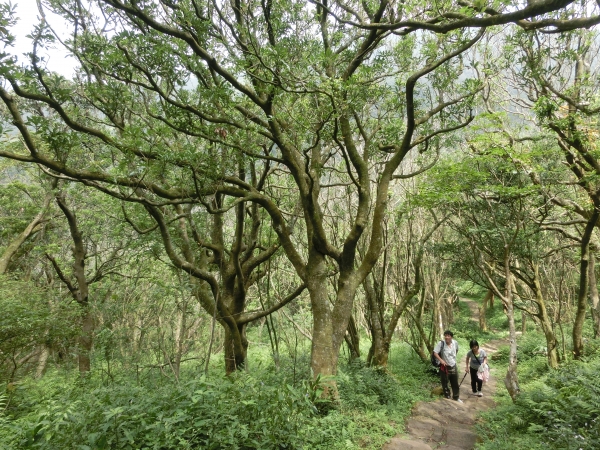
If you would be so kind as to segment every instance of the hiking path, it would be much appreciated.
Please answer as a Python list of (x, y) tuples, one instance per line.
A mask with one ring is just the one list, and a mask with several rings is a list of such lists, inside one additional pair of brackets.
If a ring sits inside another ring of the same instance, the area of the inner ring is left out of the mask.
[[(494, 407), (493, 395), (496, 391), (498, 380), (502, 386), (503, 375), (490, 363), (490, 378), (488, 383), (484, 383), (482, 391), (484, 397), (471, 396), (470, 374), (466, 375), (460, 387), (460, 398), (463, 403), (441, 397), (433, 402), (417, 402), (413, 408), (411, 416), (406, 423), (406, 434), (395, 436), (383, 446), (383, 450), (469, 450), (473, 449), (478, 439), (474, 426), (477, 416), (480, 412)], [(489, 358), (502, 345), (508, 344), (508, 340), (496, 340), (480, 344), (487, 353)], [(459, 300), (469, 306), (472, 320), (478, 321), (478, 304), (471, 300), (462, 298)], [(461, 350), (458, 364), (459, 370), (459, 384), (464, 376), (464, 366), (466, 351)]]

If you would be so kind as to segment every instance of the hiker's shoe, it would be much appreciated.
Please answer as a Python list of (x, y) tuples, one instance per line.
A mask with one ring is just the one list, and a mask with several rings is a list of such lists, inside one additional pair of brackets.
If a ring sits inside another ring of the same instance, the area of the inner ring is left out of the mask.
[(457, 402), (462, 403), (463, 403), (463, 401), (459, 399), (456, 399)]
[(483, 395), (481, 391), (480, 390), (477, 394), (478, 397), (483, 397)]
[(472, 392), (471, 395), (476, 396), (479, 394), (476, 392)]

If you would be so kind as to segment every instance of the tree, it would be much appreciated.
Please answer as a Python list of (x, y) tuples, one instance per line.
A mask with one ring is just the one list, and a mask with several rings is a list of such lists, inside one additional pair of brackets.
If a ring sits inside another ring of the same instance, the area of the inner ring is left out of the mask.
[[(514, 307), (522, 311), (522, 317), (531, 317), (536, 318), (545, 335), (548, 360), (550, 368), (557, 368), (559, 363), (558, 344), (549, 312), (549, 306), (546, 298), (547, 286), (554, 282), (549, 277), (544, 280), (540, 267), (544, 268), (545, 262), (555, 254), (565, 250), (565, 246), (552, 239), (546, 226), (556, 220), (556, 208), (548, 201), (548, 197), (539, 191), (529, 178), (527, 171), (522, 170), (524, 165), (538, 167), (539, 172), (544, 170), (544, 175), (551, 172), (556, 164), (547, 151), (540, 152), (529, 141), (520, 142), (506, 131), (499, 116), (490, 115), (491, 127), (486, 129), (487, 133), (472, 141), (471, 147), (498, 158), (495, 170), (515, 173), (516, 184), (520, 186), (521, 192), (517, 191), (524, 213), (515, 215), (520, 218), (521, 228), (520, 233), (517, 237), (510, 268), (513, 276), (531, 291), (531, 295), (519, 290), (516, 282), (514, 294), (522, 301), (514, 303)], [(515, 181), (504, 183), (503, 190), (494, 200), (506, 203), (503, 195), (514, 195), (508, 190), (514, 186)], [(505, 179), (510, 177), (497, 175), (496, 179)]]
[[(379, 367), (386, 367), (394, 333), (402, 316), (406, 313), (415, 297), (420, 299), (416, 308), (416, 314), (409, 314), (419, 331), (417, 342), (410, 342), (414, 349), (425, 361), (428, 357), (422, 348), (423, 343), (430, 354), (432, 350), (432, 340), (425, 334), (421, 314), (424, 308), (425, 291), (429, 290), (433, 301), (433, 323), (439, 326), (443, 307), (439, 290), (440, 285), (433, 282), (435, 267), (435, 263), (425, 264), (424, 259), (425, 248), (436, 231), (447, 218), (438, 219), (433, 215), (433, 224), (429, 226), (428, 214), (421, 214), (416, 208), (403, 214), (399, 211), (395, 221), (386, 223), (385, 241), (383, 258), (364, 283), (365, 296), (367, 301), (368, 321), (372, 342), (367, 359), (368, 364)], [(428, 226), (432, 229), (421, 229)], [(428, 272), (431, 276), (427, 277)]]
[[(434, 11), (423, 3), (408, 9), (400, 2), (382, 1), (375, 5), (356, 2), (230, 2), (141, 3), (104, 0), (97, 4), (107, 24), (95, 24), (94, 8), (63, 1), (50, 4), (71, 28), (71, 38), (64, 43), (82, 67), (74, 84), (45, 72), (35, 50), (53, 40), (46, 27), (36, 29), (31, 66), (22, 70), (5, 58), (2, 75), (11, 85), (12, 93), (2, 87), (0, 95), (27, 147), (27, 152), (0, 152), (1, 156), (43, 165), (56, 172), (125, 200), (142, 203), (150, 209), (172, 204), (207, 204), (214, 194), (236, 199), (231, 206), (246, 202), (256, 203), (267, 211), (282, 248), (309, 292), (314, 316), (311, 366), (314, 374), (335, 374), (339, 349), (346, 333), (356, 292), (374, 266), (382, 248), (383, 223), (389, 200), (388, 193), (400, 164), (412, 151), (426, 151), (434, 142), (444, 146), (444, 136), (472, 121), (471, 104), (481, 84), (465, 75), (465, 54), (481, 37), (486, 26), (515, 22), (522, 27), (564, 29), (598, 23), (598, 15), (565, 21), (559, 13), (536, 20), (528, 20), (570, 5), (569, 1), (539, 1), (512, 11), (506, 7), (481, 9), (472, 5), (444, 4)], [(302, 209), (305, 235), (301, 241), (291, 233), (290, 219), (278, 201), (290, 193), (275, 187), (261, 191), (238, 175), (239, 161), (246, 170), (250, 161), (273, 164), (294, 182), (294, 195)], [(325, 192), (341, 183), (350, 187), (353, 207), (351, 225), (338, 247), (327, 233), (331, 220), (323, 215)], [(70, 147), (81, 146), (95, 156), (93, 164), (72, 156), (62, 159), (40, 147), (39, 141), (52, 146), (53, 123), (58, 120), (69, 128), (62, 135)], [(331, 308), (325, 287), (331, 268), (338, 273), (335, 302)], [(25, 121), (14, 96), (30, 101), (36, 106)], [(231, 156), (216, 165), (210, 149), (217, 142)], [(368, 241), (364, 257), (358, 264), (357, 249), (360, 239)], [(184, 263), (181, 268), (202, 278), (201, 273)]]
[(77, 318), (72, 308), (68, 305), (57, 300), (58, 292), (45, 288), (41, 288), (32, 281), (13, 280), (3, 274), (0, 278), (0, 370), (4, 380), (13, 381), (19, 372), (23, 376), (23, 367), (38, 365), (43, 354), (42, 349), (51, 346), (58, 346), (73, 339), (78, 332), (74, 324)]
[[(591, 244), (598, 239), (593, 237), (600, 215), (600, 190), (596, 178), (600, 173), (600, 165), (595, 153), (598, 146), (597, 115), (600, 110), (597, 81), (597, 67), (589, 65), (590, 55), (596, 51), (598, 46), (597, 32), (578, 30), (555, 37), (537, 33), (529, 35), (516, 33), (513, 40), (521, 51), (519, 87), (524, 89), (541, 125), (554, 134), (556, 141), (571, 172), (575, 184), (579, 186), (589, 199), (584, 202), (572, 202), (558, 196), (552, 199), (554, 203), (576, 212), (586, 222), (580, 238), (575, 238), (581, 246), (577, 313), (573, 324), (573, 351), (576, 358), (583, 356), (583, 326), (588, 305), (588, 294), (591, 290), (596, 315), (599, 302), (595, 294), (596, 288), (590, 288), (590, 274), (595, 283), (594, 269), (589, 266), (594, 260), (590, 254)], [(535, 171), (530, 171), (532, 179), (539, 185), (544, 185)]]
[[(145, 204), (146, 209), (157, 224), (168, 257), (175, 266), (190, 273), (195, 279), (193, 292), (206, 312), (225, 328), (225, 369), (227, 374), (246, 367), (248, 342), (246, 335), (246, 325), (275, 311), (292, 301), (304, 291), (305, 284), (301, 284), (278, 303), (262, 310), (247, 311), (248, 301), (247, 292), (262, 278), (268, 275), (263, 265), (279, 250), (279, 244), (260, 239), (262, 216), (257, 204), (246, 205), (242, 201), (235, 206), (235, 222), (227, 224), (224, 219), (225, 211), (222, 195), (216, 195), (209, 209), (211, 217), (194, 212), (191, 206), (174, 206), (173, 211), (176, 215), (169, 219), (166, 209)], [(201, 228), (197, 226), (198, 220), (210, 222)], [(168, 223), (176, 225), (169, 228)]]
[(80, 375), (85, 375), (91, 370), (91, 355), (95, 325), (95, 321), (90, 299), (90, 289), (93, 284), (101, 281), (106, 277), (117, 274), (117, 269), (122, 263), (125, 244), (123, 241), (108, 241), (104, 235), (102, 242), (95, 241), (82, 228), (76, 211), (68, 202), (66, 190), (59, 188), (55, 194), (55, 201), (65, 217), (69, 230), (71, 258), (61, 257), (72, 261), (70, 270), (65, 270), (57, 259), (50, 251), (46, 252), (46, 257), (51, 263), (58, 277), (67, 288), (72, 298), (80, 308), (80, 315), (81, 331), (79, 337), (78, 362)]

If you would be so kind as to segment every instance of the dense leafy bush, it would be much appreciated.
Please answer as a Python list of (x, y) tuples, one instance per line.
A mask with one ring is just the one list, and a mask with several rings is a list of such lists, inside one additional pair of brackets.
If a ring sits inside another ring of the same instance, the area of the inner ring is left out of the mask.
[(551, 373), (544, 382), (540, 382), (530, 385), (525, 393), (519, 400), (519, 406), (529, 414), (523, 414), (523, 419), (529, 424), (528, 431), (541, 433), (545, 441), (557, 448), (572, 448), (576, 449), (585, 448), (593, 449), (600, 448), (600, 378), (598, 374), (600, 370), (600, 360), (589, 364), (573, 362), (556, 372)]
[(300, 448), (304, 442), (318, 441), (321, 437), (310, 425), (315, 409), (305, 386), (298, 388), (287, 385), (266, 384), (247, 374), (242, 373), (235, 376), (209, 381), (203, 378), (183, 384), (146, 387), (125, 384), (90, 388), (89, 383), (76, 384), (69, 390), (61, 393), (57, 389), (30, 413), (13, 422), (9, 430), (4, 426), (5, 439), (13, 432), (13, 437), (10, 441), (14, 448), (136, 449), (141, 448), (179, 449), (192, 448)]
[(337, 449), (357, 447), (380, 448), (387, 439), (401, 431), (403, 421), (416, 400), (429, 397), (429, 389), (424, 384), (424, 367), (407, 346), (394, 345), (391, 363), (394, 373), (372, 369), (358, 363), (341, 366), (338, 378), (340, 403), (329, 408), (322, 408), (319, 399), (320, 385), (311, 381), (307, 374), (299, 374), (284, 363), (278, 371), (272, 366), (254, 368), (252, 372), (225, 377), (213, 375), (208, 379), (197, 376), (195, 372), (185, 370), (181, 378), (194, 380), (178, 384), (158, 376), (145, 378), (140, 386), (126, 373), (117, 376), (106, 386), (98, 374), (82, 381), (73, 374), (52, 371), (41, 380), (22, 381), (12, 398), (6, 419), (0, 422), (0, 441), (8, 449), (178, 449), (194, 448), (263, 449), (287, 448), (292, 449)]
[(12, 379), (18, 367), (17, 361), (23, 357), (23, 353), (31, 352), (31, 348), (38, 345), (56, 348), (67, 346), (77, 333), (77, 316), (80, 310), (76, 305), (72, 305), (62, 301), (54, 301), (52, 291), (39, 288), (32, 283), (12, 280), (4, 276), (0, 276), (0, 378)]
[(401, 387), (398, 382), (385, 371), (374, 368), (366, 367), (359, 359), (345, 367), (347, 371), (339, 370), (338, 385), (342, 404), (348, 408), (375, 409), (381, 405), (390, 405), (398, 400), (397, 394)]
[(587, 362), (572, 362), (555, 371), (548, 371), (547, 366), (542, 377), (542, 368), (545, 363), (545, 357), (529, 358), (522, 366), (522, 380), (534, 380), (521, 385), (522, 391), (515, 405), (507, 401), (496, 409), (485, 414), (485, 425), (481, 427), (482, 433), (486, 434), (490, 444), (484, 444), (481, 448), (498, 450), (507, 448), (595, 449), (600, 447), (600, 365), (600, 358)]

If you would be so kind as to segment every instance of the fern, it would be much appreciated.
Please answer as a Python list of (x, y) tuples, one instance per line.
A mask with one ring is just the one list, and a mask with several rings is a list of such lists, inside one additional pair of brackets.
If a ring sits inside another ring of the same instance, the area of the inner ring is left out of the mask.
[(7, 395), (4, 393), (0, 393), (0, 418), (3, 417), (4, 417), (7, 403)]
[(600, 448), (600, 366), (600, 359), (583, 362), (573, 362), (555, 371), (546, 371), (542, 377), (532, 377), (531, 374), (539, 370), (538, 363), (531, 359), (524, 366), (523, 370), (532, 381), (522, 386), (522, 394), (515, 403), (507, 403), (499, 406), (497, 410), (485, 414), (488, 419), (481, 429), (482, 434), (487, 434), (490, 443), (501, 441), (512, 443), (512, 448), (531, 448), (531, 442), (541, 442), (547, 449), (588, 450)]

